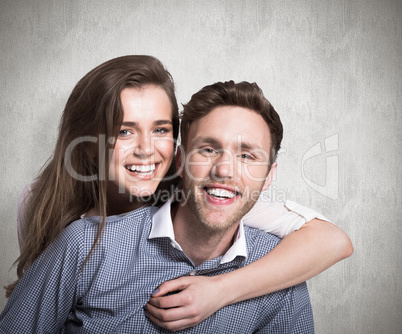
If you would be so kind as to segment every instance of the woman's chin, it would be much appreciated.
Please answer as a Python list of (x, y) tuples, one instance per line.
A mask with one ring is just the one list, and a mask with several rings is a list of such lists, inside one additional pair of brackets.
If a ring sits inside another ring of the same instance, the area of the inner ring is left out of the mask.
[(151, 197), (155, 194), (156, 188), (152, 187), (148, 188), (143, 188), (140, 190), (136, 189), (135, 191), (130, 191), (132, 198), (135, 198), (139, 200), (144, 199), (148, 200)]

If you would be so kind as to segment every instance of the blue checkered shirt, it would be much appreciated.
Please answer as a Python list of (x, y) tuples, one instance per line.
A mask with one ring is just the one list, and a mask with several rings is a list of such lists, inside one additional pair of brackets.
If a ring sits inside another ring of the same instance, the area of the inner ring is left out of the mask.
[[(89, 252), (97, 232), (98, 220), (94, 217), (84, 218), (70, 224), (33, 264), (18, 284), (0, 317), (0, 333), (164, 333), (169, 332), (154, 324), (145, 316), (144, 307), (154, 289), (167, 280), (187, 275), (217, 275), (236, 269), (256, 260), (274, 248), (279, 239), (267, 233), (251, 228), (245, 227), (245, 237), (247, 248), (247, 257), (237, 256), (230, 262), (221, 263), (222, 257), (209, 260), (196, 267), (190, 259), (167, 237), (149, 239), (152, 223), (152, 218), (157, 209), (152, 207), (135, 210), (124, 216), (112, 216), (107, 218), (107, 223), (100, 243), (84, 266), (83, 264)], [(184, 331), (187, 333), (314, 333), (312, 312), (306, 283), (294, 287), (224, 307), (198, 325)]]

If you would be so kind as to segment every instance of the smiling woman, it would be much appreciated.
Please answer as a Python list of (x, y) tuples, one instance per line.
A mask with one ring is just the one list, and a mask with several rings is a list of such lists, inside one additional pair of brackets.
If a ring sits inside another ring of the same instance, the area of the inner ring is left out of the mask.
[[(174, 90), (174, 83), (169, 73), (156, 58), (149, 56), (124, 56), (107, 61), (86, 74), (76, 85), (67, 102), (61, 120), (59, 133), (54, 155), (39, 177), (34, 182), (23, 211), (19, 213), (20, 221), (26, 222), (21, 229), (21, 254), (18, 260), (17, 274), (20, 279), (32, 263), (58, 236), (65, 227), (85, 214), (92, 216), (101, 216), (100, 223), (89, 257), (100, 238), (108, 215), (119, 214), (133, 210), (147, 203), (148, 198), (142, 199), (143, 194), (152, 195), (164, 176), (174, 174), (172, 159), (179, 126), (178, 108)], [(126, 167), (135, 163), (141, 166), (155, 164), (155, 172), (151, 177), (130, 171)], [(71, 143), (78, 140), (79, 144), (70, 151)], [(7, 289), (8, 296), (16, 284), (12, 284)], [(84, 181), (78, 176), (91, 176)], [(86, 138), (96, 138), (88, 142)], [(153, 147), (161, 147), (156, 152)]]
[(108, 206), (109, 210), (108, 215), (132, 211), (145, 203), (142, 198), (154, 194), (157, 188), (171, 166), (173, 158), (174, 145), (171, 102), (163, 89), (154, 85), (150, 85), (139, 88), (125, 88), (120, 95), (124, 113), (123, 121), (117, 137), (110, 164), (109, 175)]

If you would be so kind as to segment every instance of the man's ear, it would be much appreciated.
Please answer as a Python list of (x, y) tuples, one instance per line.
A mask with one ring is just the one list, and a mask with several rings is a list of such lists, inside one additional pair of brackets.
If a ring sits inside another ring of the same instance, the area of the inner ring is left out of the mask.
[(271, 184), (276, 172), (277, 164), (278, 163), (274, 162), (271, 167), (266, 179), (262, 190), (264, 191), (268, 189), (268, 188)]
[(184, 164), (185, 160), (185, 153), (184, 148), (181, 144), (180, 146), (178, 146), (175, 158), (176, 167), (177, 175), (180, 175), (178, 176), (183, 177)]

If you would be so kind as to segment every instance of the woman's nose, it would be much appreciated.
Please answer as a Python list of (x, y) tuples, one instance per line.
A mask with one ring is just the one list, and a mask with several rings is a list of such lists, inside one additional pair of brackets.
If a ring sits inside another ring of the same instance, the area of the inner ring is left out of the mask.
[(154, 144), (152, 139), (151, 136), (145, 135), (140, 135), (138, 138), (137, 144), (134, 150), (134, 154), (142, 159), (144, 159), (154, 154)]

